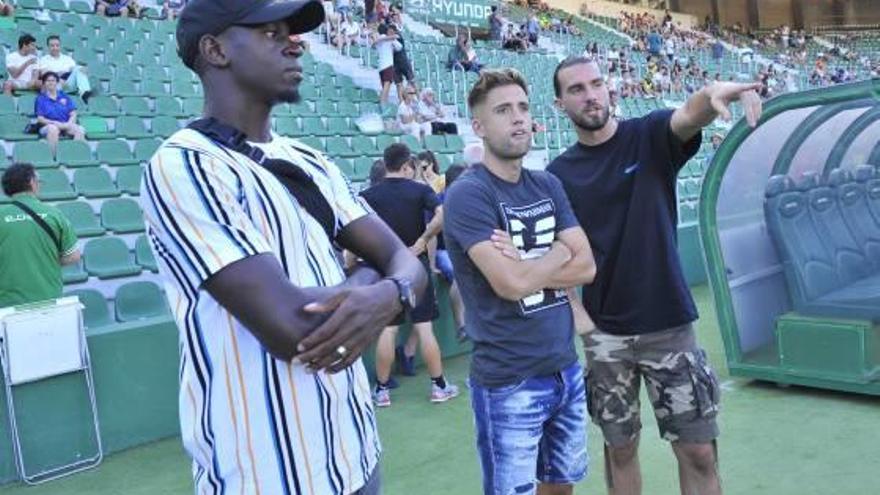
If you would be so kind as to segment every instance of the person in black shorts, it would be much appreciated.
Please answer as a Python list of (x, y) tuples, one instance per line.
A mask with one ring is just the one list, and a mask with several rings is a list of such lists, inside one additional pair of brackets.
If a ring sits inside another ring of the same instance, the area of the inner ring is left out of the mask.
[(612, 495), (640, 495), (641, 477), (637, 453), (641, 429), (639, 391), (643, 377), (662, 438), (670, 442), (679, 465), (681, 494), (719, 495), (721, 490), (717, 467), (716, 439), (720, 394), (717, 378), (696, 340), (693, 323), (699, 316), (681, 269), (677, 248), (676, 180), (679, 171), (701, 146), (701, 130), (719, 116), (730, 119), (729, 103), (739, 100), (749, 125), (755, 126), (762, 110), (756, 91), (760, 84), (714, 83), (694, 94), (682, 108), (658, 110), (639, 118), (618, 121), (610, 115), (610, 94), (599, 66), (589, 58), (577, 57), (562, 61), (554, 73), (556, 104), (573, 122), (579, 139), (549, 165), (547, 170), (560, 179), (577, 218), (591, 240), (598, 272), (593, 284), (583, 286), (583, 304), (596, 326), (582, 336), (587, 364), (586, 379), (590, 415), (604, 433), (607, 487)]
[[(415, 158), (405, 144), (392, 144), (384, 150), (385, 178), (382, 182), (361, 192), (362, 196), (370, 206), (389, 226), (421, 261), (426, 270), (430, 273), (427, 251), (428, 242), (440, 232), (443, 222), (442, 206), (433, 190), (429, 186), (413, 181), (416, 171)], [(457, 386), (446, 382), (444, 377), (440, 349), (433, 332), (433, 322), (439, 315), (434, 289), (429, 277), (429, 287), (408, 316), (419, 339), (421, 353), (431, 378), (430, 400), (435, 403), (444, 402), (457, 396), (459, 391)], [(377, 383), (373, 399), (378, 407), (388, 407), (391, 403), (388, 383), (394, 359), (398, 328), (404, 322), (402, 316), (384, 329), (378, 340), (376, 351), (376, 375)], [(426, 225), (427, 214), (434, 214), (433, 219)]]

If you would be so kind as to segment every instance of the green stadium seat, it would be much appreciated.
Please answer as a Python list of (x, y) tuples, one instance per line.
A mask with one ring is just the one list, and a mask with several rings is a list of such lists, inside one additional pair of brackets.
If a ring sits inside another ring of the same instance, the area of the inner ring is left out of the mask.
[(336, 165), (336, 166), (342, 173), (350, 178), (354, 175), (354, 166), (353, 159), (347, 158), (338, 158), (331, 161)]
[(115, 297), (116, 319), (121, 322), (126, 322), (166, 315), (170, 313), (167, 301), (159, 286), (152, 282), (146, 281), (134, 281), (121, 286), (117, 291)]
[(91, 237), (103, 235), (106, 231), (100, 224), (90, 205), (86, 202), (82, 201), (74, 201), (65, 203), (58, 204), (57, 207), (67, 218), (71, 223), (77, 237)]
[(59, 141), (56, 156), (58, 163), (67, 167), (73, 168), (97, 166), (98, 162), (93, 157), (89, 146), (85, 141), (71, 140)]
[(107, 326), (116, 323), (110, 314), (107, 302), (102, 294), (98, 291), (94, 289), (78, 289), (64, 293), (67, 296), (77, 296), (84, 307), (82, 313), (84, 325), (86, 329), (95, 329)]
[(170, 82), (171, 78), (167, 71), (166, 71), (164, 67), (155, 65), (145, 66), (142, 71), (142, 77), (146, 80), (153, 80), (166, 82)]
[(149, 103), (147, 99), (142, 97), (126, 97), (121, 99), (121, 106), (120, 104), (121, 113), (125, 116), (153, 117), (154, 111), (150, 109)]
[(321, 98), (321, 94), (319, 88), (313, 85), (301, 85), (299, 89), (300, 96), (304, 100), (317, 100)]
[(103, 140), (115, 138), (115, 134), (111, 131), (105, 118), (97, 116), (85, 116), (78, 120), (80, 124), (86, 130), (86, 136), (88, 140)]
[(90, 99), (88, 105), (88, 114), (96, 115), (104, 117), (115, 117), (120, 114), (120, 110), (116, 102), (112, 97), (106, 96), (95, 96)]
[(374, 159), (367, 157), (360, 157), (355, 160), (354, 165), (354, 172), (352, 175), (352, 179), (357, 181), (366, 180), (369, 178), (369, 175), (373, 165)]
[(344, 117), (350, 117), (354, 118), (359, 116), (360, 114), (359, 110), (356, 103), (351, 100), (342, 100), (337, 103), (337, 110), (336, 114), (330, 114), (333, 115), (338, 115)]
[(164, 115), (153, 118), (151, 124), (151, 135), (166, 138), (177, 132), (180, 128), (178, 121), (175, 117), (167, 116)]
[(446, 145), (446, 141), (445, 136), (441, 135), (426, 135), (425, 138), (425, 148), (435, 153), (442, 153), (447, 151)]
[(109, 174), (105, 169), (99, 167), (76, 170), (74, 174), (74, 188), (79, 194), (89, 198), (95, 198), (116, 197), (120, 194)]
[(155, 99), (156, 105), (156, 115), (161, 116), (169, 116), (177, 118), (185, 117), (186, 115), (183, 111), (180, 101), (176, 98), (169, 96), (160, 96)]
[(17, 106), (19, 113), (28, 116), (35, 116), (35, 110), (36, 94), (32, 92), (24, 92), (18, 94), (17, 99)]
[(423, 149), (422, 145), (416, 137), (410, 134), (405, 134), (400, 136), (400, 142), (407, 145), (411, 152), (416, 153), (422, 151)]
[(165, 84), (162, 80), (158, 79), (144, 79), (141, 83), (141, 90), (142, 94), (149, 96), (155, 97), (168, 95), (168, 91), (165, 86)]
[[(69, 5), (70, 10), (79, 14), (92, 14), (94, 11), (90, 4), (88, 2), (79, 0), (72, 0)], [(96, 16), (87, 16), (90, 17), (98, 17)]]
[(116, 127), (115, 131), (117, 136), (129, 139), (138, 139), (152, 136), (152, 134), (147, 130), (141, 117), (125, 115), (116, 118)]
[(330, 135), (340, 135), (345, 136), (354, 134), (354, 130), (346, 117), (329, 117), (327, 123), (327, 127)]
[(143, 214), (137, 202), (128, 198), (118, 198), (104, 201), (101, 208), (101, 224), (108, 230), (118, 234), (141, 232), (145, 229)]
[(337, 115), (337, 110), (335, 102), (329, 100), (317, 99), (316, 110), (317, 114), (323, 116), (328, 117), (333, 115)]
[(302, 133), (307, 135), (322, 136), (329, 136), (334, 134), (327, 129), (321, 117), (304, 117), (302, 120)]
[(30, 119), (23, 115), (0, 115), (0, 138), (9, 141), (30, 141), (39, 139), (36, 134), (28, 134), (24, 133), (25, 127), (29, 124)]
[(194, 86), (190, 81), (183, 81), (174, 79), (171, 84), (171, 94), (175, 96), (187, 98), (195, 97), (199, 95)]
[(153, 138), (146, 139), (142, 139), (135, 142), (134, 149), (135, 159), (139, 162), (147, 162), (151, 160), (153, 155), (161, 144), (161, 140)]
[(140, 188), (143, 169), (138, 165), (134, 166), (129, 166), (121, 167), (117, 170), (116, 179), (117, 187), (121, 192), (136, 196), (140, 194)]
[(49, 168), (57, 166), (51, 150), (45, 141), (36, 141), (32, 142), (25, 142), (17, 143), (13, 150), (13, 162), (25, 162), (30, 163), (38, 168)]
[(62, 267), (62, 280), (64, 284), (74, 284), (88, 281), (89, 275), (85, 270), (83, 261), (78, 261), (77, 263), (66, 265)]
[(384, 153), (384, 150), (389, 146), (398, 142), (396, 136), (389, 134), (381, 134), (376, 137), (376, 146), (380, 153)]
[(321, 138), (314, 136), (305, 136), (298, 139), (299, 142), (318, 151), (322, 152), (326, 152), (325, 144), (322, 143)]
[(355, 135), (351, 141), (352, 148), (356, 154), (356, 156), (366, 155), (367, 156), (378, 156), (382, 153), (377, 149), (376, 145), (371, 137), (362, 135)]
[[(453, 153), (460, 153), (464, 150), (465, 144), (461, 136), (454, 134), (445, 135), (446, 139), (446, 151)], [(574, 139), (573, 139), (568, 140), (573, 143)]]
[(133, 262), (132, 257), (125, 243), (120, 239), (112, 237), (103, 237), (86, 241), (83, 254), (85, 270), (91, 275), (103, 279), (109, 279), (137, 275), (141, 273), (141, 268)]
[(275, 132), (281, 136), (295, 137), (305, 133), (295, 117), (276, 117), (275, 122)]
[(67, 176), (63, 171), (56, 169), (50, 169), (48, 170), (43, 170), (38, 173), (39, 181), (39, 190), (38, 197), (43, 200), (48, 201), (54, 201), (72, 199), (77, 196), (70, 184)]
[(134, 96), (140, 96), (141, 94), (134, 81), (128, 78), (117, 75), (115, 78), (110, 81), (109, 88), (109, 92), (119, 97)]
[(138, 163), (128, 145), (125, 141), (116, 139), (99, 142), (96, 149), (96, 153), (97, 159), (100, 163), (112, 166), (118, 166), (133, 165)]
[[(142, 49), (137, 49), (139, 50), (134, 51), (132, 55), (131, 63), (136, 65), (149, 66), (155, 66), (157, 63), (157, 59), (155, 54), (150, 51)], [(164, 85), (163, 84), (162, 93), (165, 94)]]
[(158, 266), (148, 242), (146, 236), (142, 235), (137, 238), (135, 245), (135, 249), (136, 261), (141, 267), (154, 273), (158, 272)]
[(326, 151), (332, 158), (343, 157), (357, 157), (361, 153), (357, 153), (348, 142), (347, 138), (339, 136), (334, 136), (327, 138)]
[(5, 95), (0, 95), (0, 115), (6, 115), (17, 114), (18, 112), (15, 99), (13, 97)]
[(197, 97), (190, 97), (182, 99), (182, 105), (184, 116), (190, 118), (194, 118), (202, 114), (204, 105), (204, 99)]

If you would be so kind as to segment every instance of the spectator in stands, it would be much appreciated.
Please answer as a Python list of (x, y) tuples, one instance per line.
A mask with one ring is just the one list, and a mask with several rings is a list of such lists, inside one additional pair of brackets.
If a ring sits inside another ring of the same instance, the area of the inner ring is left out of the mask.
[(361, 33), (360, 25), (347, 13), (340, 13), (340, 19), (339, 26), (335, 40), (335, 44), (340, 51), (346, 53), (350, 46), (358, 44)]
[(2, 189), (12, 203), (0, 206), (0, 307), (5, 307), (58, 298), (62, 295), (62, 281), (61, 266), (76, 263), (81, 258), (77, 245), (77, 238), (69, 221), (60, 211), (38, 199), (39, 181), (35, 168), (31, 164), (15, 163), (5, 170), (2, 177)]
[(398, 123), (401, 131), (412, 135), (421, 141), (426, 135), (431, 134), (431, 125), (421, 119), (417, 109), (418, 104), (417, 97), (418, 94), (415, 88), (410, 87), (404, 91), (404, 97), (398, 106), (397, 113)]
[(440, 104), (436, 101), (433, 89), (429, 88), (425, 88), (421, 94), (416, 108), (417, 114), (420, 120), (430, 125), (430, 133), (435, 135), (442, 134), (459, 134), (456, 123), (443, 121), (445, 114)]
[(528, 42), (525, 36), (515, 30), (515, 26), (512, 24), (508, 24), (507, 27), (502, 36), (502, 48), (504, 49), (516, 51), (522, 53), (526, 52), (528, 49)]
[(15, 9), (13, 5), (9, 2), (4, 1), (0, 0), (0, 16), (13, 17), (15, 16)]
[[(393, 29), (384, 24), (380, 24), (377, 29), (377, 34), (373, 38), (373, 45), (376, 49), (378, 54), (378, 67), (380, 83), (382, 87), (380, 98), (380, 104), (384, 104), (388, 102), (391, 85), (395, 82), (394, 60), (393, 56), (394, 50), (400, 47), (396, 34), (393, 34)], [(399, 89), (398, 90), (398, 97), (402, 99)]]
[(352, 6), (351, 4), (351, 0), (336, 0), (335, 8), (337, 13), (341, 16), (345, 16), (350, 17), (352, 13), (351, 10)]
[(647, 40), (647, 48), (650, 54), (656, 57), (660, 56), (663, 43), (663, 38), (655, 28), (647, 35), (646, 42)]
[(403, 90), (405, 80), (409, 87), (418, 90), (411, 62), (406, 51), (406, 42), (402, 34), (403, 28), (401, 14), (399, 10), (395, 10), (389, 17), (388, 27), (389, 33), (396, 35), (399, 48), (395, 45), (393, 52), (393, 61), (395, 82), (398, 92), (398, 96)]
[(101, 16), (111, 17), (115, 17), (119, 16), (124, 17), (132, 17), (136, 18), (140, 16), (140, 8), (136, 0), (96, 0), (95, 6), (96, 13)]
[(188, 0), (165, 0), (162, 5), (163, 5), (163, 12), (162, 14), (165, 19), (173, 21), (178, 17), (179, 13), (183, 8)]
[(448, 68), (453, 69), (459, 69), (479, 73), (482, 69), (482, 65), (479, 61), (475, 50), (472, 45), (468, 31), (463, 30), (459, 32), (455, 45), (450, 50), (447, 61)]
[(91, 85), (87, 75), (85, 69), (77, 64), (71, 56), (62, 53), (61, 41), (59, 35), (51, 35), (47, 37), (47, 42), (49, 53), (39, 58), (38, 69), (41, 75), (51, 71), (57, 74), (64, 89), (71, 93), (79, 93), (86, 104), (92, 94)]
[(466, 145), (462, 152), (462, 156), (465, 164), (468, 168), (483, 161), (484, 151), (482, 143), (477, 142)]
[(444, 176), (440, 174), (440, 167), (435, 154), (429, 150), (418, 153), (416, 160), (417, 171), (416, 176), (416, 180), (429, 186), (433, 189), (435, 193), (439, 194), (445, 189), (446, 185)]
[(525, 25), (528, 36), (528, 40), (530, 44), (537, 44), (540, 32), (540, 26), (536, 14), (533, 12), (531, 12), (528, 17), (527, 21)]
[(718, 63), (722, 60), (725, 51), (724, 46), (721, 39), (716, 39), (712, 46), (712, 56), (715, 62)]
[(6, 66), (9, 77), (4, 84), (4, 93), (11, 96), (14, 90), (26, 90), (39, 91), (42, 83), (39, 78), (38, 63), (36, 40), (31, 34), (24, 34), (18, 38), (18, 50), (7, 54), (6, 57)]
[[(443, 210), (434, 192), (428, 186), (415, 182), (415, 160), (406, 144), (396, 143), (383, 150), (386, 169), (386, 178), (376, 186), (360, 193), (373, 209), (421, 261), (425, 269), (429, 269), (427, 245), (442, 229)], [(447, 382), (443, 374), (443, 366), (439, 346), (433, 332), (432, 321), (439, 316), (433, 286), (429, 279), (429, 286), (420, 302), (407, 316), (412, 321), (413, 331), (417, 333), (422, 355), (431, 378), (430, 399), (434, 403), (444, 402), (457, 396), (459, 391), (457, 386)], [(388, 384), (394, 359), (396, 339), (399, 325), (403, 323), (403, 318), (399, 318), (383, 330), (376, 347), (376, 386), (373, 399), (378, 407), (386, 407), (392, 405)], [(427, 225), (425, 220), (427, 214), (434, 214), (433, 218)]]
[(489, 30), (489, 39), (494, 40), (501, 41), (502, 37), (502, 29), (504, 25), (504, 20), (496, 5), (492, 5), (491, 8), (491, 12), (488, 18)]
[(40, 135), (46, 138), (54, 155), (60, 137), (64, 135), (72, 137), (77, 140), (85, 140), (85, 130), (77, 122), (77, 106), (70, 97), (58, 88), (59, 82), (59, 77), (56, 73), (49, 71), (43, 74), (41, 78), (43, 88), (35, 102), (35, 111)]

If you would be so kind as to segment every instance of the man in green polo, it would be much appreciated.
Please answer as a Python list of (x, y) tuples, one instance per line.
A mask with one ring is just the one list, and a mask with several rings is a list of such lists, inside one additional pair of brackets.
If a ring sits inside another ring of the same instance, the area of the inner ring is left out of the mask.
[[(2, 175), (2, 187), (11, 204), (0, 206), (0, 307), (4, 307), (57, 298), (62, 294), (61, 265), (76, 263), (80, 258), (80, 253), (76, 246), (77, 238), (70, 223), (59, 210), (40, 201), (36, 196), (39, 189), (39, 181), (34, 167), (30, 164), (16, 163), (8, 168)], [(35, 220), (34, 215), (42, 220)]]

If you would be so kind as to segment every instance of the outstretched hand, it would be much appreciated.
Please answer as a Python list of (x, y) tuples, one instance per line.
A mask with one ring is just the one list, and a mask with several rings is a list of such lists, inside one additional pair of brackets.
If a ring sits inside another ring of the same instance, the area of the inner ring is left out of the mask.
[(731, 121), (730, 103), (737, 100), (742, 104), (745, 118), (749, 126), (755, 128), (762, 112), (762, 102), (757, 92), (762, 87), (762, 83), (716, 82), (706, 87), (706, 92), (713, 110), (725, 121)]

